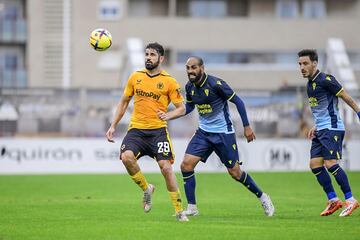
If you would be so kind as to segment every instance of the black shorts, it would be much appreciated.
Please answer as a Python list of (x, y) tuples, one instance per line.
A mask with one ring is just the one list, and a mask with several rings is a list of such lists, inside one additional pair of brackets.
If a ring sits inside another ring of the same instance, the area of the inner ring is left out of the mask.
[(127, 150), (131, 150), (134, 154), (136, 159), (138, 159), (146, 155), (157, 160), (168, 160), (173, 164), (175, 157), (171, 141), (168, 133), (167, 128), (150, 129), (137, 129), (133, 128), (128, 131), (121, 145), (121, 154)]

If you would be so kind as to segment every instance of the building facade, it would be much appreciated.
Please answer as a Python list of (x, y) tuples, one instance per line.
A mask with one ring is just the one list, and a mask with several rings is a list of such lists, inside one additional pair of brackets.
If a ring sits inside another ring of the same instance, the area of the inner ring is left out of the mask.
[[(26, 57), (28, 64), (28, 87), (101, 88), (119, 88), (126, 77), (127, 59), (126, 40), (131, 37), (139, 38), (145, 43), (156, 41), (164, 45), (167, 50), (167, 63), (165, 68), (183, 84), (187, 81), (183, 65), (189, 55), (201, 55), (206, 63), (207, 71), (219, 76), (232, 83), (235, 88), (248, 89), (276, 89), (286, 86), (298, 86), (304, 83), (298, 72), (296, 52), (303, 48), (317, 48), (321, 56), (320, 63), (323, 64), (327, 39), (333, 37), (341, 38), (344, 42), (356, 75), (360, 80), (360, 31), (358, 27), (360, 20), (360, 1), (352, 0), (337, 1), (333, 0), (216, 0), (212, 1), (194, 0), (92, 0), (86, 1), (62, 0), (27, 0), (26, 7), (28, 18), (28, 32)], [(97, 52), (91, 49), (88, 42), (89, 35), (92, 30), (100, 27), (108, 29), (113, 34), (113, 45), (107, 52)]]

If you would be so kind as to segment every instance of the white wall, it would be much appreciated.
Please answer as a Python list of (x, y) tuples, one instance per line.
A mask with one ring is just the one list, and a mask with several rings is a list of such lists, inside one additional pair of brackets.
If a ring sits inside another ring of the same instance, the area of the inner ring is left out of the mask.
[[(122, 164), (118, 159), (120, 140), (113, 144), (109, 143), (104, 139), (24, 139), (0, 138), (0, 148), (6, 148), (5, 154), (0, 157), (0, 174), (41, 174), (64, 173), (125, 173), (126, 171)], [(308, 171), (308, 161), (309, 157), (310, 141), (304, 140), (283, 139), (281, 140), (274, 139), (258, 140), (249, 144), (239, 138), (240, 159), (244, 161), (243, 168), (248, 171)], [(360, 170), (360, 162), (358, 158), (360, 155), (360, 141), (350, 141), (348, 145), (348, 153), (343, 157), (350, 160), (345, 166), (351, 170)], [(209, 172), (213, 172), (226, 171), (215, 155), (211, 155), (206, 164), (199, 163), (196, 171)], [(175, 171), (180, 172), (180, 164), (189, 139), (174, 139), (173, 143), (176, 155), (176, 160), (174, 166)], [(141, 167), (144, 172), (159, 172), (158, 167), (154, 160), (144, 157), (139, 160)]]

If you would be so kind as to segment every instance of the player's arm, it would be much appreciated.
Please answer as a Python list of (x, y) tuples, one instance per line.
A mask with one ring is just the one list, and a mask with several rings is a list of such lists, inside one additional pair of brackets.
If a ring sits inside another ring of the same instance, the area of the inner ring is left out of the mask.
[(236, 95), (236, 93), (234, 93), (234, 94), (230, 100), (229, 101), (235, 104), (240, 116), (241, 117), (244, 128), (244, 135), (246, 138), (248, 142), (250, 142), (256, 139), (255, 135), (251, 127), (250, 126), (247, 116), (245, 105), (241, 98)]
[(113, 134), (115, 131), (116, 126), (122, 118), (125, 113), (131, 99), (131, 97), (129, 96), (123, 95), (120, 100), (117, 106), (114, 118), (106, 134), (107, 140), (110, 142), (114, 142), (113, 138)]
[(310, 140), (314, 138), (315, 136), (315, 134), (317, 130), (316, 126), (314, 126), (309, 130), (308, 135), (308, 139), (310, 139)]
[(176, 108), (173, 110), (169, 112), (164, 112), (160, 110), (157, 111), (157, 114), (160, 119), (166, 121), (178, 118), (188, 114), (189, 113), (194, 109), (195, 105), (190, 103), (186, 103), (185, 107), (183, 103), (176, 103), (178, 104), (174, 104)]
[(353, 98), (344, 90), (342, 90), (337, 96), (343, 99), (347, 104), (349, 106), (356, 112), (360, 120), (360, 108)]
[(182, 101), (178, 103), (174, 103), (175, 109), (171, 111), (167, 112), (161, 111), (163, 110), (158, 110), (157, 113), (158, 116), (161, 120), (166, 121), (178, 118), (184, 115), (185, 115), (186, 109)]

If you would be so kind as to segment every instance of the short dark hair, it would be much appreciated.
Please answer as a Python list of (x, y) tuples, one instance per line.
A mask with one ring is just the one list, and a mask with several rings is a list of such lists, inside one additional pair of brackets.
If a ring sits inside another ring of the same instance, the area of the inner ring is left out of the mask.
[(314, 49), (304, 49), (299, 52), (298, 53), (298, 57), (302, 57), (307, 56), (309, 57), (311, 61), (317, 61), (318, 63), (318, 55), (316, 50)]
[(160, 56), (164, 56), (165, 51), (164, 50), (163, 46), (156, 42), (152, 43), (149, 43), (146, 47), (145, 49), (153, 49), (157, 51)]
[(201, 66), (205, 65), (204, 64), (204, 62), (202, 58), (198, 56), (192, 56), (188, 58), (194, 58), (198, 61), (198, 65)]

